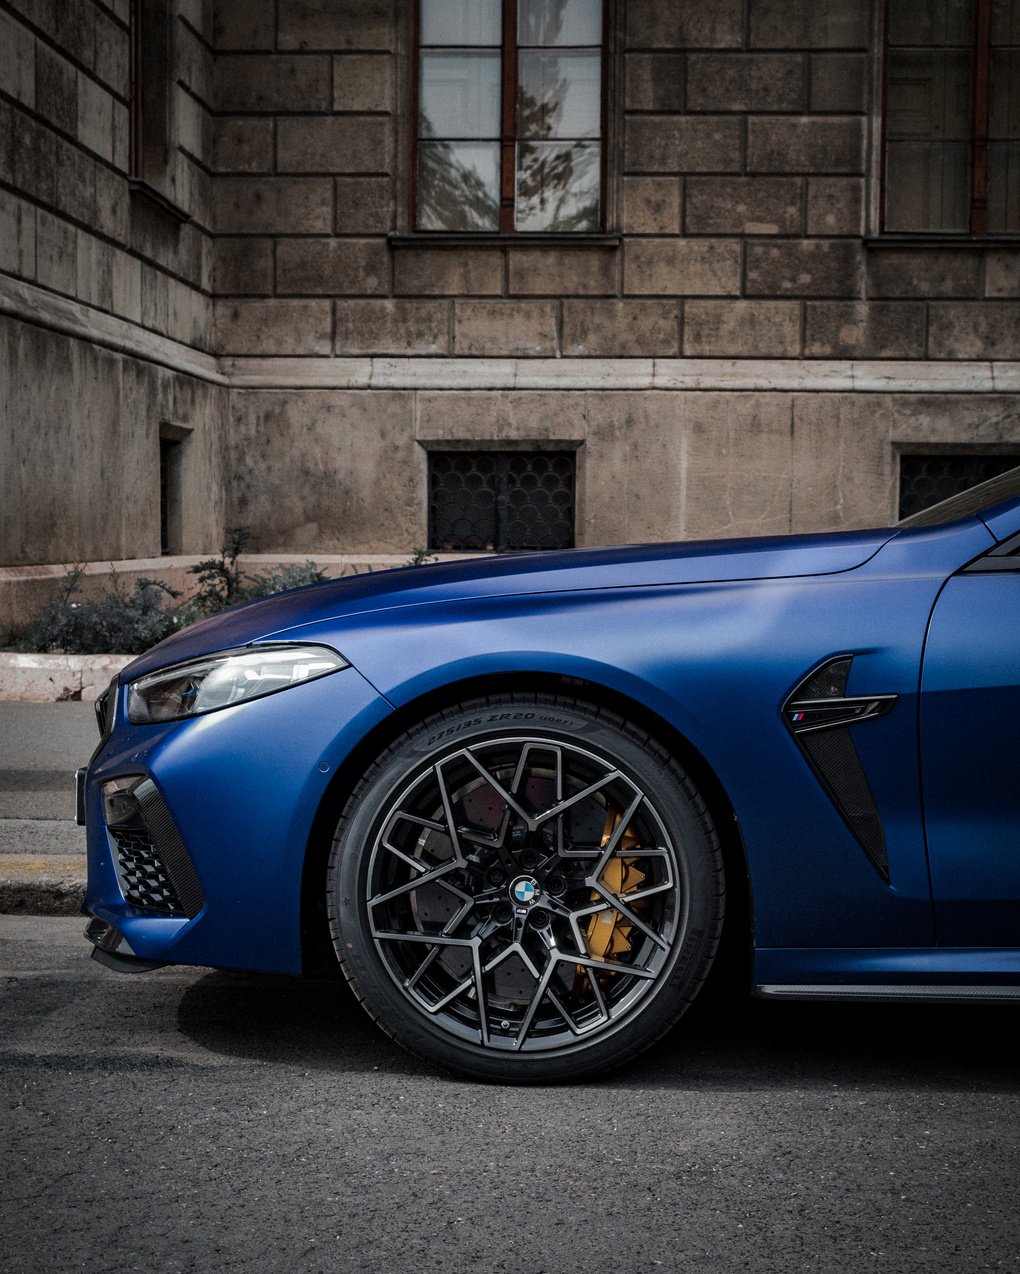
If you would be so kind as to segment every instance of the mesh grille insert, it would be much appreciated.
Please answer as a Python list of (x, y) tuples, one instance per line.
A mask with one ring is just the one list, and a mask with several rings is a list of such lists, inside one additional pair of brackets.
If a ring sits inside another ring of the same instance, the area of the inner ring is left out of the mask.
[(127, 902), (137, 906), (175, 914), (185, 914), (184, 908), (168, 875), (162, 859), (154, 847), (147, 831), (143, 829), (110, 829), (116, 849), (116, 865), (122, 891)]

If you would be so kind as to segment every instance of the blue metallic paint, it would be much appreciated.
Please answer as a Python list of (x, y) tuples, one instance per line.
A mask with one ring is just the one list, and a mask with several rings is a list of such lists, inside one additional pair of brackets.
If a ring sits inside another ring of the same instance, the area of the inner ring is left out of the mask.
[[(947, 527), (544, 555), (400, 571), (318, 586), (236, 609), (178, 634), (127, 667), (121, 683), (183, 659), (248, 642), (291, 640), (321, 642), (337, 648), (354, 666), (320, 680), (200, 718), (166, 725), (130, 726), (120, 709), (116, 729), (89, 769), (87, 800), (91, 870), (86, 909), (120, 927), (136, 955), (176, 962), (293, 972), (300, 968), (301, 879), (315, 816), (335, 772), (356, 745), (394, 713), (440, 692), (450, 700), (496, 676), (569, 676), (639, 705), (683, 736), (716, 775), (738, 819), (751, 885), (758, 983), (993, 980), (1020, 973), (1016, 950), (974, 954), (981, 930), (973, 900), (1007, 897), (1004, 923), (991, 940), (1008, 949), (1017, 947), (1016, 801), (976, 782), (990, 809), (979, 839), (973, 822), (961, 829), (966, 804), (950, 795), (962, 737), (979, 738), (972, 691), (1009, 689), (1011, 709), (983, 714), (995, 724), (989, 747), (1003, 752), (1015, 741), (1017, 668), (1008, 622), (996, 639), (1002, 659), (982, 681), (983, 656), (965, 658), (975, 607), (1016, 615), (1013, 574), (995, 577), (998, 589), (971, 584), (994, 577), (947, 577), (1020, 527), (1020, 500), (998, 508), (991, 529), (977, 517)], [(891, 880), (883, 882), (822, 788), (783, 722), (780, 707), (810, 669), (839, 654), (854, 654), (848, 695), (897, 694), (900, 702), (888, 716), (862, 725), (853, 736), (885, 828)], [(123, 902), (99, 808), (99, 785), (109, 778), (137, 772), (152, 776), (179, 823), (206, 892), (206, 907), (193, 921), (154, 919)], [(922, 689), (936, 692), (921, 714), (937, 902), (937, 929), (924, 836), (917, 727), (923, 646), (934, 607), (931, 660)], [(953, 914), (948, 940), (960, 942), (959, 959), (934, 945)], [(966, 887), (974, 856), (983, 854), (980, 889)], [(946, 850), (942, 833), (955, 827), (958, 836)], [(989, 848), (988, 819), (1002, 834)]]

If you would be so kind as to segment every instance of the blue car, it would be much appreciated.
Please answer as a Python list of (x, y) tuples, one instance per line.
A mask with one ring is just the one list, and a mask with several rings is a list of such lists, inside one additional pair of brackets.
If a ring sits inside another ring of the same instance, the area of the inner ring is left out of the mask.
[(372, 1018), (410, 1050), (465, 1074), (505, 1081), (546, 1081), (594, 1074), (633, 1059), (674, 1025), (723, 958), (759, 996), (790, 999), (1018, 1000), (1020, 990), (1020, 468), (891, 528), (822, 535), (574, 551), (432, 565), (317, 585), (238, 607), (179, 633), (132, 662), (96, 704), (103, 738), (78, 788), (88, 835), (87, 933), (96, 958), (131, 972), (171, 963), (299, 974), (337, 963)]

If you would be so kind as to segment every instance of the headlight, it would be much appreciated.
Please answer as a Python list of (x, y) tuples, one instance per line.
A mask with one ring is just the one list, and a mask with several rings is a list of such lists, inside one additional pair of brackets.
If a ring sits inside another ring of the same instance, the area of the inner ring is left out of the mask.
[(174, 720), (206, 713), (269, 694), (331, 673), (350, 666), (344, 658), (325, 646), (268, 645), (227, 651), (179, 664), (141, 678), (128, 687), (128, 717), (133, 724)]

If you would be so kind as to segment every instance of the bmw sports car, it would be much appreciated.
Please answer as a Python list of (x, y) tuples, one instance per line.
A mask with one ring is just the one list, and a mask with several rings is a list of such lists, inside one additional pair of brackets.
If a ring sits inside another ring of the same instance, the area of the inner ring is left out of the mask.
[(466, 1074), (511, 1082), (591, 1075), (629, 1060), (674, 1026), (724, 955), (758, 996), (793, 999), (1020, 999), (1020, 468), (891, 528), (834, 534), (560, 552), (433, 565), (320, 584), (238, 607), (179, 633), (132, 662), (96, 704), (103, 739), (79, 783), (79, 812), (88, 829), (87, 935), (99, 960), (130, 972), (172, 963), (300, 974), (333, 962), (377, 1023), (410, 1050)]

